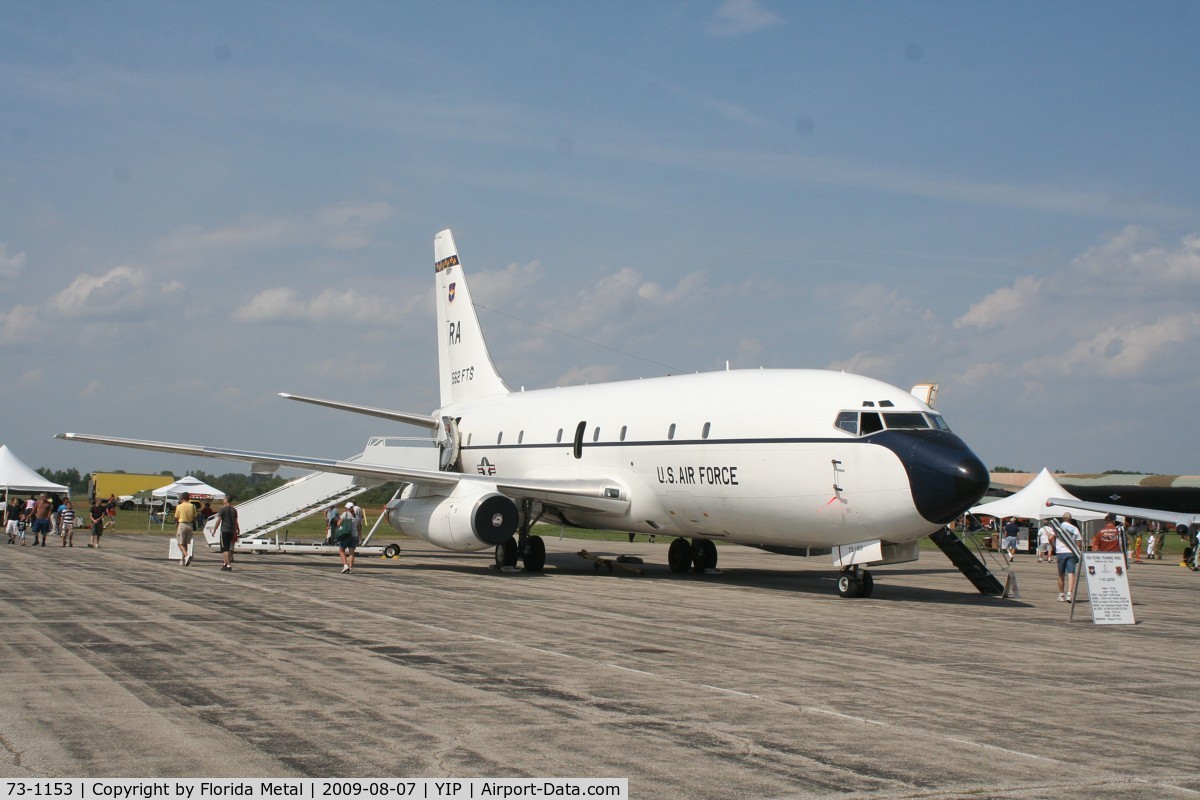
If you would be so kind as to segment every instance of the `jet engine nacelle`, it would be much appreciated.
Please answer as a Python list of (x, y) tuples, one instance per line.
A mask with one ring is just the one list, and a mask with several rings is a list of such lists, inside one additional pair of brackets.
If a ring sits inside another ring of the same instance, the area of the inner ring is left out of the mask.
[(509, 539), (516, 533), (519, 522), (519, 512), (515, 503), (509, 497), (490, 491), (469, 493), (461, 491), (461, 486), (450, 495), (435, 495), (403, 497), (388, 504), (388, 519), (396, 530), (446, 549), (458, 551), (473, 551), (495, 546)]

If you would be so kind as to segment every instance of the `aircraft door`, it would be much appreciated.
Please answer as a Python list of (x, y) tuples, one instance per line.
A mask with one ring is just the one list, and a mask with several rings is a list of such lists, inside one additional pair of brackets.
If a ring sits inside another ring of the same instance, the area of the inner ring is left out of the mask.
[(439, 441), (440, 452), (439, 467), (440, 471), (456, 471), (461, 472), (461, 466), (459, 462), (461, 439), (456, 419), (443, 416), (442, 421), (442, 435)]

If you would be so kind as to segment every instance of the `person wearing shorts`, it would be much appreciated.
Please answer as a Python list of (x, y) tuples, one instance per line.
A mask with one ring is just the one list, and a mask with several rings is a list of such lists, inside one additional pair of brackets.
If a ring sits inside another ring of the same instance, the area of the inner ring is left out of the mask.
[(225, 498), (225, 503), (217, 514), (219, 520), (220, 534), (220, 548), (223, 560), (221, 570), (232, 571), (234, 542), (240, 533), (240, 527), (235, 502), (236, 498), (233, 494)]
[(24, 531), (21, 525), (23, 514), (23, 506), (18, 499), (14, 498), (9, 501), (5, 508), (5, 527), (9, 544), (15, 544), (19, 537), (24, 545)]
[(101, 501), (95, 501), (90, 509), (91, 536), (88, 546), (90, 548), (100, 548), (100, 539), (103, 533), (106, 515), (105, 507)]
[(61, 505), (58, 510), (59, 516), (59, 527), (62, 547), (73, 547), (73, 530), (75, 523), (75, 513), (72, 501), (68, 498)]
[(337, 535), (337, 542), (339, 549), (339, 554), (342, 564), (342, 574), (348, 574), (352, 573), (354, 562), (355, 551), (359, 543), (359, 520), (353, 502), (347, 502), (345, 509), (340, 517)]
[(1064, 533), (1072, 538), (1075, 543), (1075, 551), (1063, 541), (1062, 537), (1056, 533), (1053, 539), (1054, 550), (1057, 560), (1058, 586), (1060, 591), (1058, 597), (1059, 601), (1071, 602), (1076, 588), (1077, 572), (1079, 560), (1075, 552), (1082, 552), (1083, 537), (1079, 530), (1072, 522), (1072, 516), (1070, 512), (1065, 512), (1060, 525)]
[(1016, 551), (1018, 539), (1019, 527), (1015, 519), (1010, 519), (1003, 527), (1002, 549), (1006, 551), (1010, 562), (1015, 560)]
[(1038, 531), (1038, 558), (1039, 562), (1045, 561), (1047, 562), (1051, 561), (1051, 550), (1050, 541), (1054, 531), (1048, 522), (1043, 522)]
[(191, 549), (195, 521), (197, 513), (196, 506), (192, 503), (188, 491), (180, 494), (180, 501), (175, 510), (175, 516), (177, 523), (177, 540), (181, 553), (180, 566), (188, 566), (192, 560)]
[(39, 536), (41, 546), (45, 547), (51, 528), (51, 518), (52, 504), (46, 494), (42, 494), (35, 504), (30, 527), (34, 537), (34, 546), (39, 545)]

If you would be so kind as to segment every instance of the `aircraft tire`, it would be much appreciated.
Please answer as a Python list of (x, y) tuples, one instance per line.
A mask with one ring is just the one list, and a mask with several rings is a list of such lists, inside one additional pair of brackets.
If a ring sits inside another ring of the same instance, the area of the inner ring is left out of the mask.
[(515, 539), (511, 537), (496, 545), (495, 552), (495, 562), (497, 567), (515, 567), (518, 559), (517, 545)]
[(672, 573), (683, 573), (688, 571), (692, 562), (692, 551), (691, 544), (685, 538), (676, 538), (672, 542), (669, 548), (668, 555), (668, 564)]
[(862, 597), (870, 597), (873, 592), (874, 582), (873, 577), (870, 572), (864, 570), (861, 577), (862, 587), (859, 596)]
[(717, 548), (711, 540), (701, 539), (695, 539), (692, 543), (692, 554), (693, 568), (696, 572), (701, 573), (707, 570), (716, 568), (718, 557)]
[(546, 559), (546, 553), (544, 540), (540, 536), (532, 535), (527, 538), (522, 560), (525, 572), (539, 572), (543, 571)]
[(383, 555), (388, 558), (395, 558), (400, 556), (401, 550), (400, 546), (394, 543), (390, 543), (383, 549)]
[(846, 598), (862, 597), (863, 583), (850, 572), (843, 572), (838, 575), (837, 585), (839, 596)]

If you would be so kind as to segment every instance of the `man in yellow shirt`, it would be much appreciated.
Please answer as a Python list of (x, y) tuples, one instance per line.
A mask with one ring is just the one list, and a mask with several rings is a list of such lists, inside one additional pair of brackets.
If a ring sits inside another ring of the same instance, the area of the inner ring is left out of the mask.
[(175, 510), (175, 518), (177, 522), (177, 539), (181, 553), (180, 566), (187, 566), (192, 561), (191, 547), (197, 510), (190, 500), (189, 492), (183, 492), (180, 497), (180, 501)]

